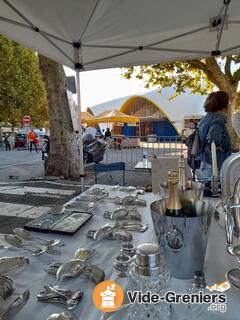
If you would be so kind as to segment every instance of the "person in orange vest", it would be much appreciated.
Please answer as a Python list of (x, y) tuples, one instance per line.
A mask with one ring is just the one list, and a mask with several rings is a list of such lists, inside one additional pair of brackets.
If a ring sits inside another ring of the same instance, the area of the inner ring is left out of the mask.
[(33, 129), (28, 133), (28, 140), (30, 144), (30, 153), (32, 150), (32, 146), (34, 146), (36, 151), (37, 152), (38, 152), (36, 143), (37, 137)]

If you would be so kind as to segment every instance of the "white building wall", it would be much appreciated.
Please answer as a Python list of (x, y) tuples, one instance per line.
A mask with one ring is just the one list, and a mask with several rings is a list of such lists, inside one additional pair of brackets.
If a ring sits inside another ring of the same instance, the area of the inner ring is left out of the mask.
[[(183, 119), (185, 116), (196, 115), (204, 115), (203, 102), (207, 98), (198, 94), (191, 94), (189, 90), (179, 96), (175, 98), (170, 100), (169, 98), (174, 94), (174, 90), (171, 88), (164, 88), (160, 94), (157, 89), (141, 95), (135, 95), (149, 99), (163, 110), (178, 129), (183, 129)], [(90, 107), (95, 115), (97, 115), (106, 110), (115, 109), (119, 109), (123, 103), (133, 96), (127, 96)]]

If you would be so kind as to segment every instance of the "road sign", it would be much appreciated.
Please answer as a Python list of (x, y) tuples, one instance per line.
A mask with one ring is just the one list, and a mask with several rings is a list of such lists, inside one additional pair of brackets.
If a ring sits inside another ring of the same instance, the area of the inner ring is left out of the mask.
[(23, 122), (25, 125), (29, 124), (31, 120), (30, 116), (26, 115), (23, 117)]

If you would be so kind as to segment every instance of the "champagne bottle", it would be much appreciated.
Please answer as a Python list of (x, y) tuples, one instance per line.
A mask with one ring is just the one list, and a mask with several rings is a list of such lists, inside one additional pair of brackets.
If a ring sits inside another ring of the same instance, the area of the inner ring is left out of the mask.
[(178, 172), (176, 171), (169, 171), (168, 174), (168, 186), (169, 196), (167, 200), (166, 207), (166, 211), (165, 215), (169, 216), (178, 217), (182, 217), (182, 208), (180, 200), (178, 184), (179, 183), (178, 176)]
[(185, 160), (183, 156), (184, 155), (182, 155), (178, 162), (179, 176), (179, 187), (180, 191), (188, 190), (189, 188), (187, 176), (186, 171), (186, 165)]
[(180, 197), (181, 201), (182, 209), (183, 216), (188, 217), (196, 217), (196, 210), (194, 205), (192, 201), (192, 199), (188, 199), (186, 196), (184, 191), (189, 190), (190, 188), (190, 186), (188, 182), (186, 171), (186, 163), (184, 158), (183, 155), (182, 155), (178, 162), (179, 176), (179, 183)]

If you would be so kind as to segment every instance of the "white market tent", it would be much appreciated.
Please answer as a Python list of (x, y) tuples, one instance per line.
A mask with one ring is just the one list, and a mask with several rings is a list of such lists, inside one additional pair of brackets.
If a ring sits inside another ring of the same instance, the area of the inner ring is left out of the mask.
[[(0, 33), (58, 62), (76, 70), (78, 94), (78, 104), (80, 110), (80, 94), (79, 71), (144, 64), (157, 63), (167, 61), (192, 59), (210, 56), (225, 55), (239, 52), (240, 46), (239, 34), (240, 30), (240, 0), (234, 0), (139, 0), (12, 0), (0, 0)], [(80, 138), (80, 156), (82, 162), (82, 142)], [(83, 176), (83, 165), (81, 161), (81, 175)], [(79, 131), (81, 135), (81, 125)]]

